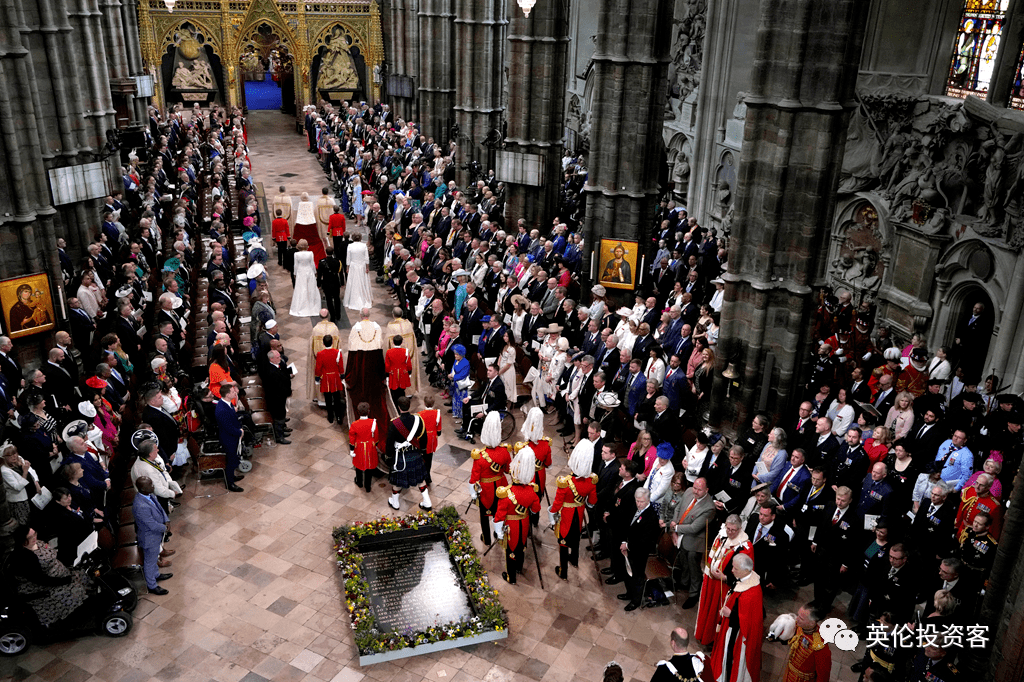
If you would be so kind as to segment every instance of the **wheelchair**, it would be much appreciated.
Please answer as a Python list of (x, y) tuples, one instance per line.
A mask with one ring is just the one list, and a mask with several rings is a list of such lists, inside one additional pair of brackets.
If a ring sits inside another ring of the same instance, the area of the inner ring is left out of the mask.
[[(513, 412), (506, 409), (498, 410), (501, 420), (501, 436), (502, 442), (510, 443), (516, 431), (516, 418)], [(467, 422), (466, 427), (467, 436), (459, 436), (472, 444), (475, 444), (475, 435), (482, 427), (484, 420), (478, 417), (474, 417)]]

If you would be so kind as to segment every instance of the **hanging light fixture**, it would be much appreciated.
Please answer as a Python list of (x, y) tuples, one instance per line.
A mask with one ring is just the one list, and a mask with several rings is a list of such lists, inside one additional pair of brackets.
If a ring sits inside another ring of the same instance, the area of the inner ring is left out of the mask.
[(517, 0), (519, 5), (523, 11), (525, 16), (528, 17), (532, 9), (536, 5), (536, 0)]
[(164, 3), (170, 13), (173, 13), (174, 7), (176, 3), (176, 0), (164, 0)]

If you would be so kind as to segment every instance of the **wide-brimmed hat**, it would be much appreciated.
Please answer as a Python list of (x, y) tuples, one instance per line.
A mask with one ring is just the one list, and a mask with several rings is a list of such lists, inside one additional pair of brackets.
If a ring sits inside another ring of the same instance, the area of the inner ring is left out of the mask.
[(452, 276), (455, 277), (466, 276), (466, 277), (470, 276), (470, 272), (464, 269), (460, 269), (456, 271), (454, 271)]
[(551, 324), (546, 329), (546, 334), (560, 334), (564, 329), (563, 327), (557, 324)]
[(606, 289), (603, 285), (597, 284), (599, 285), (595, 285), (591, 288), (591, 292), (595, 295), (600, 296), (605, 296), (607, 292), (606, 293)]
[(266, 272), (265, 267), (261, 264), (257, 262), (249, 267), (246, 274), (249, 279), (255, 279)]
[(72, 437), (78, 436), (83, 437), (88, 433), (89, 426), (85, 420), (80, 419), (70, 422), (64, 429), (61, 435), (65, 443)]
[(514, 305), (517, 304), (521, 304), (525, 307), (529, 307), (530, 301), (524, 296), (520, 294), (516, 294), (511, 297), (511, 301)]
[(621, 316), (625, 316), (627, 317), (632, 315), (632, 310), (624, 306), (616, 310), (616, 315)]

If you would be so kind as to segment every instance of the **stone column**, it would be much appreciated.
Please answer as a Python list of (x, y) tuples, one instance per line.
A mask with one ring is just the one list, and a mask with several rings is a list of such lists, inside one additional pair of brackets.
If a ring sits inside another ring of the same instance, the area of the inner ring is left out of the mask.
[[(503, 114), (502, 99), (502, 85), (504, 81), (504, 47), (507, 24), (507, 0), (456, 0), (455, 34), (456, 44), (455, 117), (460, 129), (459, 139), (460, 165), (473, 160), (478, 161), (485, 173), (494, 164), (495, 152), (481, 144), (489, 135), (494, 139), (499, 139)], [(469, 176), (460, 166), (456, 180), (460, 186), (466, 186)]]
[(564, 109), (568, 39), (568, 9), (565, 3), (542, 0), (527, 18), (515, 4), (510, 4), (511, 22), (508, 39), (509, 59), (509, 95), (508, 132), (505, 140), (507, 151), (541, 156), (543, 160), (543, 182), (539, 187), (508, 182), (506, 220), (512, 225), (520, 218), (525, 218), (530, 227), (549, 225), (558, 208), (558, 191), (561, 181), (561, 159), (564, 130)]
[[(672, 0), (600, 0), (596, 49), (593, 56), (594, 84), (592, 104), (593, 120), (587, 182), (584, 188), (587, 203), (584, 230), (586, 245), (596, 252), (601, 238), (620, 238), (634, 240), (644, 246), (660, 189), (658, 184), (659, 158), (663, 147), (662, 132), (667, 91), (667, 73), (673, 5)], [(638, 280), (641, 260), (637, 257), (634, 283)], [(590, 265), (590, 253), (584, 255), (586, 266)]]
[[(851, 0), (761, 0), (761, 11), (738, 175), (733, 226), (718, 356), (719, 370), (734, 362), (740, 373), (739, 386), (726, 402), (724, 380), (717, 376), (710, 423), (738, 429), (746, 426), (762, 394), (767, 396), (766, 412), (778, 414), (791, 408), (801, 396), (811, 350), (810, 325), (814, 308), (813, 289), (823, 276), (835, 198), (854, 95), (868, 3)], [(761, 377), (770, 353), (775, 359), (769, 376)]]
[(453, 0), (421, 0), (418, 13), (420, 36), (431, 36), (428, 40), (419, 41), (419, 74), (418, 83), (419, 120), (422, 132), (444, 148), (449, 136), (449, 128), (453, 119), (454, 83)]

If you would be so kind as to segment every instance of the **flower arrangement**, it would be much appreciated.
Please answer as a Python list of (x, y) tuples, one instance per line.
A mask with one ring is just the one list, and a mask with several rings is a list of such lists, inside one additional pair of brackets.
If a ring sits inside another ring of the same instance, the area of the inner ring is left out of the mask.
[[(376, 654), (431, 643), (508, 630), (508, 615), (499, 600), (499, 593), (491, 586), (472, 541), (471, 532), (454, 507), (449, 505), (438, 510), (401, 517), (385, 517), (333, 529), (337, 563), (344, 580), (346, 607), (351, 619), (359, 655)], [(432, 625), (421, 631), (383, 631), (377, 628), (368, 595), (369, 586), (362, 574), (362, 557), (357, 548), (363, 537), (423, 528), (428, 526), (436, 527), (445, 533), (449, 554), (461, 574), (476, 616), (452, 622)]]

